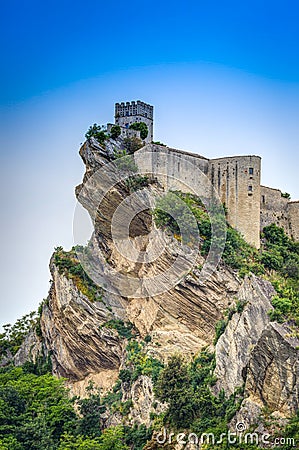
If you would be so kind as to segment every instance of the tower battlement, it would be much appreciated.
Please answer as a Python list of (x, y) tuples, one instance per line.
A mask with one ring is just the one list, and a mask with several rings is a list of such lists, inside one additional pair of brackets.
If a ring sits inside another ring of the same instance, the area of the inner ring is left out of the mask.
[(143, 122), (147, 125), (148, 129), (148, 135), (144, 142), (149, 143), (153, 141), (153, 114), (154, 108), (153, 106), (139, 100), (137, 101), (115, 103), (115, 124), (125, 128), (129, 129), (132, 124), (136, 122)]

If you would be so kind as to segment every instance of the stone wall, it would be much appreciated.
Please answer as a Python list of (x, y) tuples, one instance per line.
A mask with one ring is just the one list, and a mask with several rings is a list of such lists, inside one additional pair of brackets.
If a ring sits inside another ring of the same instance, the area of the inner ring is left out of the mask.
[(218, 193), (222, 202), (226, 205), (228, 212), (227, 221), (236, 229), (241, 233), (248, 242), (258, 248), (260, 245), (260, 185), (261, 163), (261, 158), (257, 156), (238, 156), (210, 160), (209, 165), (209, 176), (212, 184)]
[(288, 210), (289, 230), (289, 234), (294, 240), (299, 241), (299, 201), (288, 202)]
[(289, 236), (298, 241), (299, 239), (299, 201), (290, 201), (282, 196), (282, 192), (280, 190), (267, 187), (261, 185), (261, 218), (260, 223), (261, 231), (264, 227), (274, 223), (279, 227), (283, 227), (285, 231)]
[(266, 226), (274, 223), (278, 226), (283, 227), (288, 233), (288, 204), (289, 202), (287, 198), (282, 197), (282, 192), (278, 189), (261, 186), (261, 217), (260, 224), (261, 230)]
[(299, 202), (291, 202), (282, 196), (281, 190), (261, 186), (260, 182), (261, 176), (261, 158), (257, 156), (242, 156), (228, 157), (210, 160), (200, 155), (153, 144), (149, 144), (135, 153), (135, 161), (139, 168), (145, 173), (155, 174), (166, 190), (180, 190), (184, 192), (192, 192), (200, 196), (204, 199), (212, 195), (212, 185), (218, 194), (222, 202), (226, 205), (228, 213), (227, 218), (229, 224), (239, 231), (249, 243), (258, 248), (260, 247), (260, 232), (264, 226), (274, 223), (284, 228), (288, 235), (299, 241)]
[(149, 144), (135, 152), (135, 161), (139, 168), (145, 173), (151, 173), (156, 177), (166, 190), (180, 190), (183, 192), (190, 192), (205, 198), (210, 197), (210, 189), (208, 175), (209, 160), (199, 155), (186, 152), (154, 144)]

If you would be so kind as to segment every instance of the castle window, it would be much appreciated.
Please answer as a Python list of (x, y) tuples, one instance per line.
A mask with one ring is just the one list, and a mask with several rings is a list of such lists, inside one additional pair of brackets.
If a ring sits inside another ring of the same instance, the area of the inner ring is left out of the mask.
[(264, 205), (265, 201), (265, 195), (262, 195), (262, 202)]
[(253, 191), (253, 189), (252, 185), (249, 185), (248, 187), (248, 191), (251, 192)]
[(254, 168), (250, 167), (249, 170), (249, 175), (253, 175), (254, 171)]

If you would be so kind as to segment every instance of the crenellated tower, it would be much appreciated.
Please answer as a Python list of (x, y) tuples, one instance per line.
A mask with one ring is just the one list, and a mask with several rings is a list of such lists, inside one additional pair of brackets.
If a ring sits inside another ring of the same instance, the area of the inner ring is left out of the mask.
[(138, 100), (138, 101), (115, 103), (115, 124), (120, 126), (123, 128), (129, 129), (130, 125), (136, 122), (143, 122), (147, 125), (148, 129), (148, 135), (144, 142), (151, 143), (153, 140), (153, 106)]

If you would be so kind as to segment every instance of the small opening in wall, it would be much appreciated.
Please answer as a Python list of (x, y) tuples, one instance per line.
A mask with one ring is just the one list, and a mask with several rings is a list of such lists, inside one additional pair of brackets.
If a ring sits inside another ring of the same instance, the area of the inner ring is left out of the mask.
[(248, 187), (248, 191), (251, 192), (253, 191), (253, 189), (252, 185), (249, 185)]
[(250, 167), (249, 170), (249, 175), (253, 175), (254, 173), (254, 168)]
[(262, 195), (262, 202), (264, 205), (265, 201), (265, 195)]

